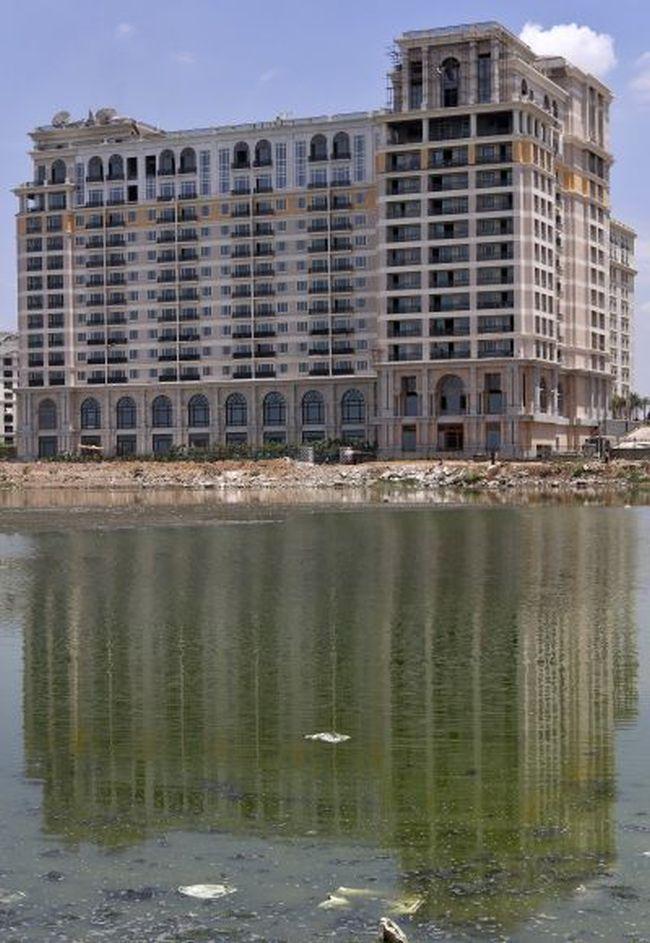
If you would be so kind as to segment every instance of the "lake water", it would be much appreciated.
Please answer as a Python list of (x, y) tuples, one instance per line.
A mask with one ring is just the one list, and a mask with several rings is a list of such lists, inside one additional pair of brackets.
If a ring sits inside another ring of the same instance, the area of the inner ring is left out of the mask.
[[(392, 914), (411, 940), (649, 940), (650, 921), (650, 508), (560, 506), (531, 508), (391, 506), (219, 505), (189, 511), (14, 508), (0, 511), (0, 933), (3, 943), (119, 941), (371, 942), (381, 916)], [(226, 883), (236, 892), (210, 903), (181, 896), (178, 885)], [(344, 733), (351, 739), (334, 745), (304, 738), (321, 730)], [(333, 894), (339, 906), (319, 907)]]

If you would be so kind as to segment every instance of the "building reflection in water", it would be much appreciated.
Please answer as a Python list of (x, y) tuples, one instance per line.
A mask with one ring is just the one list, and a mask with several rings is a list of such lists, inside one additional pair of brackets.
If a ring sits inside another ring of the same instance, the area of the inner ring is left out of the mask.
[[(281, 823), (283, 836), (304, 836), (306, 832), (384, 847), (396, 856), (405, 891), (424, 894), (424, 917), (462, 922), (486, 913), (506, 924), (599, 870), (614, 856), (614, 728), (632, 719), (636, 708), (635, 630), (632, 592), (636, 520), (624, 510), (547, 509), (542, 511), (289, 511), (285, 522), (56, 534), (39, 537), (25, 622), (24, 721), (28, 775), (43, 781), (45, 830), (70, 840), (122, 845), (166, 829), (211, 827), (266, 835)], [(351, 734), (350, 742), (334, 748), (304, 740), (304, 733), (333, 729)]]

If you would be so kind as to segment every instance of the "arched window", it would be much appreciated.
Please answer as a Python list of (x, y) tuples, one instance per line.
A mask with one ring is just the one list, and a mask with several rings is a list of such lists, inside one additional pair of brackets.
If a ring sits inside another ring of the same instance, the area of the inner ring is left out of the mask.
[(123, 159), (120, 155), (114, 154), (109, 158), (108, 165), (108, 180), (120, 180), (124, 179), (124, 164)]
[(210, 421), (210, 410), (209, 403), (205, 395), (201, 394), (197, 394), (192, 396), (188, 403), (188, 425), (191, 427), (204, 427), (209, 425)]
[(263, 406), (263, 422), (265, 426), (282, 426), (286, 424), (286, 402), (284, 397), (278, 392), (270, 392), (264, 397)]
[(302, 421), (303, 425), (316, 425), (324, 423), (324, 402), (322, 394), (317, 391), (309, 391), (302, 397)]
[(272, 153), (270, 141), (264, 139), (258, 142), (255, 147), (255, 166), (270, 166), (272, 163)]
[(53, 184), (61, 184), (65, 183), (66, 177), (66, 165), (64, 161), (60, 159), (57, 160), (52, 163), (50, 179)]
[(452, 57), (443, 61), (440, 71), (441, 89), (441, 101), (443, 107), (456, 107), (459, 103), (460, 65), (457, 59)]
[(167, 428), (173, 426), (173, 412), (171, 400), (166, 396), (160, 395), (153, 400), (152, 407), (152, 426), (155, 428)]
[(333, 151), (332, 153), (333, 159), (346, 159), (351, 157), (350, 144), (349, 135), (345, 132), (338, 132), (333, 139)]
[(362, 393), (355, 389), (349, 389), (343, 395), (341, 401), (341, 418), (343, 424), (356, 423), (364, 423), (366, 410), (365, 407), (365, 399)]
[(103, 163), (101, 157), (95, 156), (88, 161), (87, 170), (87, 180), (90, 182), (98, 182), (103, 181), (104, 177), (103, 170)]
[(247, 401), (243, 394), (237, 393), (230, 394), (225, 402), (226, 416), (226, 426), (247, 426)]
[(179, 171), (181, 174), (188, 173), (195, 173), (197, 169), (196, 156), (195, 150), (189, 146), (181, 150)]
[(119, 399), (116, 405), (116, 420), (118, 429), (131, 429), (136, 428), (137, 414), (135, 401), (130, 397), (126, 396)]
[(53, 400), (49, 399), (45, 399), (39, 403), (38, 410), (38, 426), (39, 430), (53, 430), (57, 428), (57, 407)]
[(323, 134), (317, 134), (312, 137), (310, 144), (310, 150), (309, 159), (312, 161), (318, 161), (327, 160), (327, 140)]
[(92, 397), (88, 397), (82, 402), (80, 411), (81, 429), (97, 429), (101, 427), (101, 413), (100, 406), (97, 400)]
[(548, 400), (548, 389), (546, 381), (543, 377), (539, 383), (539, 406), (540, 412), (544, 413), (548, 412), (549, 401)]
[(163, 150), (159, 156), (158, 167), (158, 173), (161, 175), (171, 175), (175, 174), (175, 158), (173, 152), (168, 149), (167, 150)]
[(464, 384), (460, 377), (453, 375), (446, 375), (441, 378), (437, 386), (437, 410), (440, 415), (457, 415), (466, 413), (467, 402)]
[(244, 142), (239, 142), (234, 146), (233, 157), (233, 166), (235, 169), (240, 168), (246, 168), (250, 166), (250, 157), (248, 145)]

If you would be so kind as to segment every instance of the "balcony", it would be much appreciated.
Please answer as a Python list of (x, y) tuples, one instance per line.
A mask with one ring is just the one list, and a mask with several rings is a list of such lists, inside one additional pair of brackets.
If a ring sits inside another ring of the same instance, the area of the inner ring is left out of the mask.
[(126, 259), (124, 255), (109, 255), (106, 259), (106, 265), (109, 267), (121, 266), (126, 264)]
[(109, 295), (106, 303), (109, 306), (122, 306), (126, 305), (126, 294), (116, 294), (114, 295)]
[(108, 355), (107, 362), (109, 364), (126, 363), (128, 359), (126, 352), (121, 352), (117, 353), (112, 353)]
[(252, 350), (237, 350), (232, 353), (232, 358), (238, 360), (245, 359), (252, 359)]
[(238, 207), (234, 207), (231, 212), (231, 218), (240, 218), (247, 217), (251, 215), (251, 210), (250, 206), (240, 206)]
[(201, 334), (197, 331), (181, 331), (179, 338), (181, 342), (188, 342), (199, 341)]
[(332, 238), (332, 252), (351, 251), (353, 247), (351, 239), (339, 238)]
[(179, 229), (177, 236), (177, 241), (180, 242), (197, 241), (198, 239), (197, 231), (194, 229)]
[(87, 357), (86, 362), (89, 365), (104, 365), (106, 361), (105, 353), (95, 353), (91, 354)]
[(312, 240), (308, 245), (308, 252), (313, 253), (322, 253), (328, 251), (328, 239), (320, 239), (318, 240)]
[(254, 336), (256, 339), (263, 338), (271, 338), (277, 336), (277, 331), (274, 327), (272, 328), (264, 329), (260, 329), (256, 328), (254, 332)]
[(349, 343), (335, 343), (332, 348), (332, 353), (334, 356), (341, 355), (350, 355), (355, 353), (355, 349), (353, 345)]
[(231, 315), (233, 319), (250, 318), (252, 314), (252, 310), (250, 306), (238, 306), (233, 310)]
[(95, 385), (98, 384), (102, 384), (106, 382), (106, 379), (104, 375), (92, 375), (87, 379), (87, 383)]
[(107, 248), (121, 248), (126, 246), (126, 241), (124, 235), (120, 234), (110, 234), (106, 236), (106, 244)]
[(251, 297), (251, 288), (247, 285), (235, 285), (232, 291), (231, 297), (236, 298), (246, 298)]
[(181, 248), (179, 256), (179, 262), (185, 262), (198, 261), (199, 256), (197, 250), (192, 248)]
[(116, 335), (112, 336), (109, 336), (106, 343), (110, 346), (120, 345), (124, 345), (128, 343), (128, 339), (126, 335)]
[(99, 337), (91, 337), (87, 339), (86, 343), (90, 346), (97, 346), (101, 345), (101, 346), (105, 345), (106, 341), (104, 336)]
[(175, 232), (163, 231), (158, 234), (156, 241), (159, 244), (165, 244), (172, 243), (176, 241), (176, 236)]
[(329, 367), (311, 367), (309, 370), (309, 376), (329, 376), (330, 372)]
[(332, 232), (341, 231), (352, 230), (353, 226), (351, 220), (342, 220), (336, 221), (332, 220), (330, 228)]
[(161, 334), (157, 337), (158, 343), (173, 343), (178, 340), (178, 336), (175, 331), (163, 330)]
[(275, 378), (276, 374), (275, 368), (268, 368), (260, 367), (255, 369), (255, 375), (256, 379)]
[(178, 375), (176, 371), (171, 372), (165, 371), (160, 374), (158, 378), (160, 382), (173, 382), (178, 379)]
[(102, 249), (104, 246), (104, 240), (102, 236), (89, 236), (86, 240), (85, 248), (88, 250), (97, 249)]
[(127, 321), (126, 315), (120, 314), (113, 314), (108, 316), (107, 323), (109, 325), (126, 325)]
[(233, 331), (231, 335), (233, 339), (237, 340), (244, 339), (250, 339), (252, 336), (252, 332), (250, 328), (245, 329), (243, 328), (238, 328)]
[(335, 376), (341, 376), (354, 375), (354, 367), (351, 365), (334, 365), (331, 373)]
[(234, 370), (232, 375), (234, 379), (248, 379), (252, 378), (252, 372), (251, 368), (239, 368)]
[(195, 381), (200, 379), (200, 375), (198, 369), (187, 368), (181, 371), (180, 377), (181, 381)]
[(310, 347), (308, 351), (309, 356), (313, 356), (328, 357), (330, 352), (329, 346), (322, 347)]
[(260, 286), (255, 289), (255, 295), (258, 297), (267, 297), (274, 296), (276, 290), (271, 286)]
[(86, 259), (85, 268), (103, 267), (104, 262), (103, 256), (95, 256)]
[(345, 324), (336, 324), (332, 326), (332, 334), (337, 335), (341, 335), (350, 334), (354, 333), (354, 328), (352, 324), (349, 323)]
[(243, 267), (235, 266), (231, 271), (231, 278), (236, 279), (244, 278), (245, 279), (250, 279), (252, 276), (252, 270), (250, 266)]
[(176, 252), (173, 250), (164, 250), (158, 253), (157, 258), (157, 263), (174, 263), (176, 260)]
[(126, 225), (125, 217), (121, 216), (115, 216), (108, 214), (106, 221), (106, 226), (109, 228), (122, 227)]
[(274, 256), (275, 253), (273, 248), (270, 246), (256, 246), (254, 253), (255, 257), (267, 257)]
[(197, 351), (180, 351), (178, 359), (182, 362), (193, 361), (197, 361), (201, 359), (201, 354)]

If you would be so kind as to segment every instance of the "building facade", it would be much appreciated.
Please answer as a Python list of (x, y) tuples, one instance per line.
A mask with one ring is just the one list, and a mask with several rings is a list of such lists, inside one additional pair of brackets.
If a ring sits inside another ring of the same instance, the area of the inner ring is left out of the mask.
[(634, 258), (636, 233), (629, 227), (613, 219), (610, 223), (610, 288), (609, 311), (609, 336), (610, 362), (613, 385), (613, 394), (627, 400), (632, 390), (633, 365), (632, 360), (634, 312), (634, 282), (636, 274)]
[(0, 332), (0, 445), (15, 447), (15, 425), (16, 391), (18, 384), (18, 334), (9, 332)]
[(487, 24), (403, 34), (395, 45), (389, 108), (378, 112), (172, 132), (102, 110), (79, 122), (60, 112), (49, 125), (32, 131), (33, 180), (17, 188), (20, 334), (19, 449), (28, 458), (93, 446), (110, 455), (166, 451), (173, 446), (310, 442), (324, 437), (376, 442), (382, 454), (499, 451), (519, 456), (575, 448), (607, 414), (611, 389), (611, 358), (606, 321), (609, 286), (609, 90), (562, 59), (541, 59), (502, 26)]

